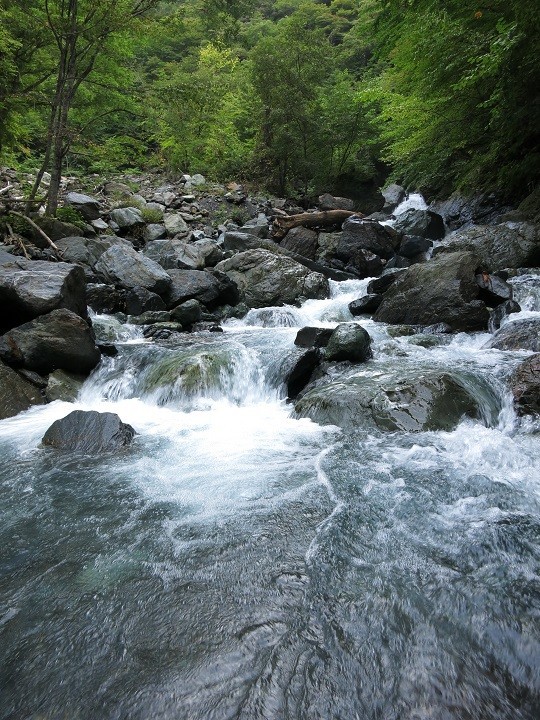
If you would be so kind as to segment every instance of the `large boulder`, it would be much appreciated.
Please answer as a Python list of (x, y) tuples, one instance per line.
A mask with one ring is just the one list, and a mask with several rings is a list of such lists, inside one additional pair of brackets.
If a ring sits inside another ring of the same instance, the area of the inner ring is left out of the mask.
[(238, 302), (238, 290), (233, 280), (223, 273), (207, 270), (192, 270), (172, 269), (167, 271), (172, 283), (165, 298), (168, 308), (173, 308), (191, 299), (196, 299), (211, 309), (217, 306), (226, 304), (233, 305)]
[(111, 247), (111, 240), (104, 238), (90, 238), (79, 236), (75, 236), (61, 239), (56, 243), (62, 254), (62, 258), (69, 263), (80, 264), (93, 268), (103, 253)]
[(180, 235), (186, 235), (189, 231), (189, 227), (183, 218), (180, 213), (169, 213), (164, 215), (163, 222), (168, 234), (171, 236)]
[(321, 360), (321, 352), (316, 348), (312, 348), (304, 351), (296, 360), (293, 367), (287, 375), (285, 379), (287, 390), (287, 396), (291, 399), (296, 398), (300, 392), (304, 389), (309, 382), (314, 372), (319, 365)]
[(66, 263), (52, 263), (45, 261), (32, 261), (9, 255), (5, 252), (0, 260), (0, 303), (2, 310), (0, 317), (0, 329), (6, 330), (46, 313), (59, 308), (66, 308), (83, 317), (87, 317), (86, 292), (86, 282), (83, 269), (78, 266)]
[(69, 192), (65, 198), (65, 204), (72, 207), (79, 212), (82, 217), (88, 222), (98, 219), (100, 216), (100, 207), (99, 203), (96, 199), (84, 194), (73, 192)]
[(371, 293), (349, 303), (348, 308), (351, 314), (354, 316), (365, 314), (371, 314), (375, 312), (380, 305), (383, 299), (383, 295), (376, 293)]
[[(34, 216), (32, 218), (38, 227), (55, 243), (59, 240), (65, 237), (70, 237), (80, 235), (81, 231), (80, 227), (72, 223), (64, 222), (58, 219), (47, 216)], [(47, 242), (37, 230), (32, 229), (31, 234), (33, 243), (39, 248), (46, 249), (49, 247)]]
[(533, 414), (540, 415), (540, 352), (523, 361), (515, 370), (511, 378), (511, 386), (515, 407), (519, 415)]
[(335, 256), (346, 262), (358, 249), (367, 250), (383, 258), (389, 259), (398, 249), (401, 238), (393, 229), (376, 222), (351, 215), (343, 224), (343, 232), (336, 249)]
[(529, 318), (519, 320), (509, 321), (501, 328), (494, 335), (483, 347), (483, 349), (516, 350), (522, 349), (534, 352), (540, 352), (540, 318)]
[(354, 200), (345, 197), (333, 196), (329, 193), (321, 194), (318, 199), (320, 209), (324, 211), (340, 209), (351, 211), (354, 209)]
[(381, 304), (374, 315), (374, 320), (395, 324), (421, 325), (448, 324), (453, 331), (473, 331), (486, 329), (489, 317), (489, 313), (485, 304), (479, 298), (480, 289), (475, 280), (475, 272), (478, 266), (478, 259), (471, 252), (457, 252), (439, 256), (427, 263), (414, 265), (404, 271), (395, 281), (385, 293)]
[(380, 381), (366, 377), (349, 378), (343, 381), (316, 385), (307, 391), (295, 405), (295, 411), (298, 417), (307, 417), (322, 424), (333, 424), (349, 430), (376, 427), (382, 430), (417, 432), (433, 430), (451, 430), (456, 427), (463, 416), (480, 417), (482, 412), (478, 401), (460, 381), (448, 373), (430, 372), (417, 377), (408, 377), (401, 380), (391, 379)]
[(318, 247), (316, 259), (319, 263), (344, 270), (356, 277), (364, 278), (377, 276), (382, 272), (384, 265), (382, 258), (369, 250), (344, 244), (342, 240), (343, 233), (339, 232), (331, 233), (321, 233), (318, 238)]
[(296, 303), (302, 298), (326, 298), (329, 293), (328, 280), (322, 274), (312, 271), (289, 257), (277, 255), (262, 249), (255, 249), (240, 253), (216, 265), (216, 269), (227, 274), (237, 285), (243, 300), (250, 308), (257, 308)]
[(447, 200), (436, 201), (430, 205), (430, 209), (443, 217), (447, 227), (452, 230), (473, 225), (483, 225), (495, 223), (508, 208), (502, 205), (500, 200), (493, 192), (469, 197), (454, 195)]
[(171, 284), (171, 279), (165, 270), (155, 262), (136, 251), (132, 247), (122, 244), (113, 246), (103, 253), (95, 266), (95, 271), (107, 281), (127, 289), (138, 287), (142, 287), (154, 293), (161, 294), (166, 293)]
[(45, 401), (36, 385), (23, 378), (15, 371), (0, 361), (0, 420), (16, 415), (34, 405), (39, 404), (43, 404)]
[(394, 228), (399, 232), (408, 235), (437, 240), (443, 238), (445, 234), (444, 221), (441, 215), (429, 210), (422, 210), (411, 208), (398, 216), (394, 224)]
[(116, 289), (115, 287), (104, 283), (89, 283), (87, 286), (87, 298), (88, 306), (97, 313), (113, 313), (125, 311), (125, 291)]
[(434, 255), (459, 251), (472, 251), (478, 257), (484, 270), (491, 272), (507, 268), (534, 267), (540, 265), (540, 226), (529, 223), (510, 223), (493, 226), (474, 226), (466, 230), (456, 232), (447, 238), (444, 244), (434, 250)]
[(342, 323), (337, 326), (332, 333), (326, 346), (325, 357), (326, 361), (340, 361), (363, 362), (372, 357), (371, 344), (371, 339), (367, 331), (359, 325), (355, 323)]
[(61, 400), (65, 402), (71, 402), (75, 401), (84, 382), (85, 376), (67, 372), (63, 370), (57, 370), (49, 375), (47, 385), (45, 391), (46, 398), (50, 402), (57, 400)]
[(11, 330), (0, 338), (0, 357), (7, 363), (15, 367), (21, 367), (43, 374), (47, 374), (57, 369), (62, 369), (81, 374), (88, 374), (99, 362), (101, 355), (99, 350), (96, 346), (93, 332), (87, 322), (77, 315), (67, 309), (58, 309)]
[(65, 417), (54, 422), (46, 432), (42, 440), (44, 446), (66, 451), (96, 455), (106, 452), (117, 451), (129, 445), (136, 433), (133, 427), (122, 422), (118, 415), (109, 412), (101, 413), (94, 411), (87, 411), (75, 410)]
[(161, 311), (166, 309), (163, 299), (158, 295), (142, 287), (134, 287), (126, 292), (125, 301), (125, 310), (128, 315), (140, 315), (148, 311)]
[(318, 234), (314, 231), (308, 228), (300, 227), (296, 227), (288, 231), (284, 239), (281, 241), (280, 246), (290, 251), (312, 260), (316, 259), (318, 244)]
[(381, 191), (385, 201), (383, 208), (384, 212), (390, 213), (406, 198), (406, 192), (404, 188), (397, 184), (390, 184)]

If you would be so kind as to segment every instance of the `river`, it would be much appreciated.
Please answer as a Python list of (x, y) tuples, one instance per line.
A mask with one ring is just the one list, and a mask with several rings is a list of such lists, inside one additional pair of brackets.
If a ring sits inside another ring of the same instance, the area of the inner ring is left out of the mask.
[[(104, 316), (93, 317), (99, 337), (116, 341), (120, 354), (104, 361), (86, 382), (75, 405), (57, 401), (0, 422), (1, 492), (0, 717), (6, 720), (532, 720), (540, 717), (540, 435), (537, 424), (516, 418), (503, 381), (526, 353), (482, 349), (488, 334), (458, 334), (429, 345), (416, 336), (392, 337), (385, 325), (359, 319), (373, 338), (374, 359), (357, 368), (360, 376), (451, 368), (462, 373), (486, 401), (481, 420), (463, 419), (454, 430), (415, 433), (336, 428), (297, 418), (285, 398), (284, 375), (292, 360), (296, 330), (307, 324), (329, 326), (351, 318), (346, 304), (364, 293), (367, 280), (332, 284), (332, 297), (298, 307), (261, 309), (225, 324), (225, 332), (183, 336), (157, 344), (143, 339), (140, 329)], [(76, 408), (114, 411), (138, 433), (130, 449), (115, 455), (87, 459), (43, 449), (38, 444), (49, 424)], [(513, 281), (524, 309), (508, 321), (540, 312), (540, 292), (535, 277)]]

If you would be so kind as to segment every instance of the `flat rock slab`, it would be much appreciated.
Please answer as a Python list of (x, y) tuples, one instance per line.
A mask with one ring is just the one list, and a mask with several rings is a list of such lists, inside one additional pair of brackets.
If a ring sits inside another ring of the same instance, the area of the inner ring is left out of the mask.
[(119, 450), (129, 445), (136, 433), (132, 426), (122, 422), (118, 415), (109, 412), (85, 411), (77, 410), (52, 424), (43, 436), (42, 444), (59, 450), (74, 451), (92, 455)]

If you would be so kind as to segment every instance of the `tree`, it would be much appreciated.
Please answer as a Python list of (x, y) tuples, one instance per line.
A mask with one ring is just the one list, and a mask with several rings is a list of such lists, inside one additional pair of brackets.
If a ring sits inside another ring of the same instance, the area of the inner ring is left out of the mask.
[(79, 88), (90, 76), (94, 70), (97, 60), (106, 50), (113, 38), (156, 5), (157, 0), (45, 0), (46, 25), (52, 37), (57, 70), (55, 77), (55, 85), (51, 100), (44, 159), (33, 189), (32, 196), (37, 192), (44, 172), (50, 167), (51, 176), (46, 213), (53, 215), (56, 213), (63, 161), (70, 145), (69, 126), (70, 111)]

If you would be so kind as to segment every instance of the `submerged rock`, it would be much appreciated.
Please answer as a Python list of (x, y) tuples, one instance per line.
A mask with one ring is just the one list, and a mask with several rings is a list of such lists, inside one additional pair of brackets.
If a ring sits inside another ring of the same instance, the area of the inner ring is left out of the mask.
[(65, 417), (54, 422), (45, 433), (42, 440), (43, 445), (64, 451), (75, 451), (87, 454), (97, 454), (119, 450), (130, 444), (135, 434), (133, 427), (122, 422), (118, 415), (109, 412), (101, 413), (94, 411), (87, 411), (75, 410)]
[(47, 400), (51, 402), (57, 400), (71, 402), (76, 399), (86, 377), (76, 374), (67, 372), (63, 370), (57, 370), (49, 375), (48, 381), (45, 392)]
[(43, 404), (45, 401), (36, 385), (23, 378), (15, 371), (0, 361), (0, 420), (14, 416), (36, 404)]

